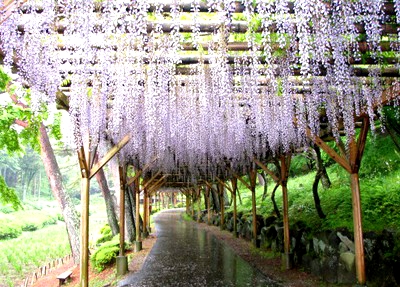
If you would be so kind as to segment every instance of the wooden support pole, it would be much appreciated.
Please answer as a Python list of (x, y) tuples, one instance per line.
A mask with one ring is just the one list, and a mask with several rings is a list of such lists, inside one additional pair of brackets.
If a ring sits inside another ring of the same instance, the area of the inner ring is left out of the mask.
[(224, 230), (225, 220), (225, 211), (224, 194), (224, 185), (223, 183), (219, 183), (218, 186), (219, 195), (220, 207), (220, 230)]
[(89, 275), (88, 271), (89, 259), (89, 245), (88, 247), (89, 237), (89, 195), (90, 181), (88, 177), (83, 177), (81, 181), (81, 241), (81, 246), (80, 269), (80, 282), (82, 287), (89, 287)]
[(252, 196), (252, 219), (253, 217), (252, 224), (252, 231), (253, 235), (252, 242), (255, 247), (257, 247), (257, 223), (256, 204), (256, 183), (257, 173), (256, 169), (252, 169), (249, 174), (250, 184), (250, 188)]
[(148, 209), (147, 202), (147, 189), (144, 189), (143, 194), (143, 235), (142, 233), (144, 239), (145, 238), (147, 237), (147, 213)]
[(233, 222), (234, 220), (233, 228), (234, 236), (237, 237), (238, 237), (237, 226), (237, 202), (236, 198), (237, 188), (237, 178), (233, 177), (231, 180), (232, 186), (233, 206), (234, 204), (233, 217)]
[(147, 216), (146, 223), (147, 221), (146, 231), (146, 235), (147, 235), (151, 232), (150, 223), (150, 215), (152, 203), (151, 200), (151, 195), (149, 191), (147, 191), (147, 198), (146, 196), (147, 204), (147, 210), (146, 214)]
[(207, 224), (210, 225), (211, 225), (211, 216), (210, 209), (211, 211), (210, 204), (211, 204), (210, 197), (210, 189), (208, 185), (205, 186), (205, 191), (207, 203)]
[(194, 207), (195, 199), (194, 201), (195, 193), (193, 189), (190, 190), (191, 196), (191, 216), (193, 220), (194, 216)]
[(119, 167), (120, 187), (120, 245), (119, 256), (125, 256), (125, 204), (125, 185), (126, 181), (125, 178), (126, 171), (124, 167), (120, 166)]
[(134, 182), (134, 187), (136, 198), (135, 222), (136, 234), (136, 240), (137, 242), (141, 242), (140, 223), (140, 185), (139, 178), (138, 176)]
[(365, 261), (364, 249), (363, 238), (362, 219), (361, 214), (361, 202), (360, 195), (359, 178), (358, 173), (352, 173), (350, 176), (351, 180), (352, 198), (353, 217), (354, 231), (354, 235), (355, 253), (356, 259), (355, 263), (356, 267), (357, 279), (359, 284), (364, 285), (366, 284)]
[(291, 155), (282, 155), (280, 159), (281, 163), (281, 180), (280, 180), (282, 188), (283, 200), (283, 213), (284, 235), (284, 257), (283, 264), (285, 269), (291, 269), (292, 265), (290, 254), (290, 245), (289, 224), (288, 201), (287, 182), (289, 174)]
[(90, 187), (89, 170), (90, 163), (86, 160), (90, 158), (90, 154), (82, 147), (78, 151), (78, 156), (82, 179), (81, 177), (81, 231), (80, 254), (80, 283), (82, 287), (89, 287), (89, 275), (88, 271), (89, 259), (89, 249), (88, 245), (89, 241), (89, 207), (90, 195), (89, 191)]
[(198, 187), (196, 187), (196, 190), (198, 195), (197, 199), (198, 197), (197, 203), (198, 207), (197, 222), (200, 222), (201, 216), (201, 189)]

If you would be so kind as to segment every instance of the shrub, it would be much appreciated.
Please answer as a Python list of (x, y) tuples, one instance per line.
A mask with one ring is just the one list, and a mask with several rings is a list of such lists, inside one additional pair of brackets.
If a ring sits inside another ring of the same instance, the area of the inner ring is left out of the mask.
[(113, 237), (111, 229), (109, 225), (108, 224), (104, 224), (106, 225), (100, 230), (100, 232), (102, 236), (96, 241), (96, 245), (99, 245), (105, 242), (110, 241), (111, 241)]
[(6, 219), (0, 219), (0, 240), (6, 239), (17, 238), (22, 232), (21, 226), (20, 226), (14, 222), (12, 222)]
[(0, 212), (4, 213), (5, 214), (9, 214), (15, 211), (10, 205), (4, 205), (6, 206), (1, 206), (0, 208)]
[(90, 260), (93, 267), (99, 272), (103, 271), (106, 267), (108, 265), (112, 263), (115, 259), (119, 251), (119, 236), (117, 235), (110, 241), (103, 243), (95, 252), (91, 257)]

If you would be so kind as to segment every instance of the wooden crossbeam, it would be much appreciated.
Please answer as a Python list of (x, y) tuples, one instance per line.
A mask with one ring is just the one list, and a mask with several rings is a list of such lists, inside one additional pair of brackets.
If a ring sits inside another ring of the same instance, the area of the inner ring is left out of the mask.
[(217, 181), (230, 191), (232, 193), (233, 191), (231, 187), (225, 182), (223, 181), (218, 177), (216, 177)]
[(138, 178), (151, 167), (151, 166), (158, 158), (159, 157), (154, 157), (150, 162), (145, 165), (142, 169), (137, 171), (133, 177), (127, 180), (127, 185), (129, 186)]
[(273, 178), (274, 181), (278, 183), (279, 181), (280, 183), (280, 180), (273, 171), (272, 171), (265, 165), (260, 161), (256, 158), (252, 160), (262, 169)]
[(340, 165), (347, 171), (351, 174), (351, 167), (347, 160), (336, 152), (334, 149), (329, 146), (318, 136), (312, 133), (311, 129), (307, 127), (306, 130), (306, 134), (308, 138), (323, 150), (328, 153), (328, 155)]
[(91, 168), (89, 177), (90, 179), (109, 161), (113, 158), (115, 154), (119, 152), (129, 141), (132, 135), (128, 134), (117, 144), (108, 151), (106, 155)]
[(158, 171), (157, 173), (153, 175), (150, 179), (145, 182), (142, 187), (142, 190), (145, 190), (152, 182), (154, 180), (161, 174), (161, 171)]

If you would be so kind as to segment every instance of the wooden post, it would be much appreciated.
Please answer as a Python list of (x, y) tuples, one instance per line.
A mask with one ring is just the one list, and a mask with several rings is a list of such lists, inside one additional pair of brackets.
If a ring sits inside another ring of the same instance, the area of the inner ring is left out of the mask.
[(219, 197), (220, 205), (220, 230), (224, 230), (225, 220), (224, 216), (225, 211), (224, 194), (224, 185), (221, 183), (219, 183), (218, 186)]
[(147, 236), (147, 209), (148, 211), (147, 204), (147, 189), (146, 187), (143, 191), (143, 234), (142, 232), (143, 238), (146, 238)]
[(205, 191), (207, 203), (207, 224), (210, 225), (211, 223), (211, 216), (210, 209), (211, 211), (210, 204), (211, 204), (210, 199), (210, 189), (207, 184), (205, 187)]
[(196, 187), (196, 190), (198, 195), (198, 199), (197, 201), (198, 207), (197, 222), (200, 222), (201, 216), (201, 189), (198, 187)]
[(81, 172), (81, 230), (80, 263), (80, 282), (82, 287), (89, 287), (89, 275), (88, 271), (89, 259), (89, 249), (88, 245), (89, 239), (89, 211), (90, 191), (89, 193), (90, 185), (90, 154), (88, 150), (88, 143), (85, 150), (82, 146), (78, 152), (78, 156)]
[(358, 173), (352, 173), (350, 176), (351, 180), (352, 198), (353, 217), (354, 231), (354, 235), (355, 251), (356, 259), (355, 263), (356, 265), (357, 279), (359, 284), (365, 285), (366, 281), (365, 264), (365, 260), (363, 238), (362, 225), (361, 208), (361, 204), (359, 182), (359, 178)]
[(193, 189), (190, 190), (191, 196), (191, 216), (193, 220), (194, 217), (194, 204), (195, 202), (194, 197), (195, 193)]
[(82, 287), (88, 287), (89, 285), (88, 271), (89, 259), (89, 249), (88, 245), (89, 239), (89, 194), (90, 182), (89, 177), (83, 177), (81, 181), (82, 182), (81, 187), (81, 247), (80, 270), (80, 282)]
[(148, 207), (147, 214), (147, 225), (146, 232), (148, 235), (151, 231), (150, 224), (150, 211), (151, 211), (150, 209), (152, 206), (151, 196), (148, 190), (147, 192), (147, 209)]
[(190, 215), (189, 208), (190, 204), (189, 191), (190, 190), (186, 190), (185, 194), (186, 204), (186, 214), (189, 215)]
[(119, 256), (124, 256), (125, 254), (125, 247), (124, 249), (125, 241), (125, 182), (126, 184), (125, 175), (126, 172), (124, 168), (125, 167), (119, 166), (120, 187), (120, 247)]
[(136, 198), (136, 209), (135, 219), (136, 237), (136, 242), (141, 242), (140, 223), (140, 186), (139, 177), (137, 177), (134, 182), (134, 187)]
[(238, 237), (237, 226), (237, 202), (236, 198), (237, 186), (237, 179), (238, 178), (234, 177), (231, 179), (232, 187), (233, 205), (234, 205), (233, 216), (233, 222), (234, 220), (233, 228), (234, 236), (237, 237)]
[(252, 196), (252, 219), (253, 217), (252, 225), (253, 237), (252, 241), (254, 246), (257, 247), (257, 223), (256, 204), (256, 183), (257, 173), (256, 169), (252, 169), (249, 174), (250, 184), (250, 188)]
[(287, 185), (288, 173), (290, 165), (290, 161), (291, 157), (290, 155), (286, 156), (282, 155), (280, 159), (281, 161), (281, 182), (283, 198), (283, 213), (284, 235), (284, 255), (283, 262), (285, 269), (289, 269), (292, 267), (290, 255), (290, 242), (289, 227), (288, 200)]

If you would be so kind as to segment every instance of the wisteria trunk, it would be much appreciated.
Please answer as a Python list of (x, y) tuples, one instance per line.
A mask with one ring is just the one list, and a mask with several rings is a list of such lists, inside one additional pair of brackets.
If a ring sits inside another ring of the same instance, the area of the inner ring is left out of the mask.
[(107, 182), (103, 169), (100, 169), (96, 174), (95, 176), (105, 201), (107, 216), (108, 222), (112, 232), (113, 236), (114, 236), (119, 233), (119, 229), (118, 220), (115, 212), (116, 210)]
[(80, 254), (80, 248), (79, 231), (80, 223), (78, 215), (69, 196), (66, 192), (62, 183), (62, 177), (54, 152), (50, 143), (46, 128), (43, 124), (41, 124), (39, 138), (41, 146), (41, 158), (43, 162), (47, 176), (48, 177), (52, 192), (59, 205), (63, 215), (69, 239), (71, 250), (75, 264), (79, 264)]

